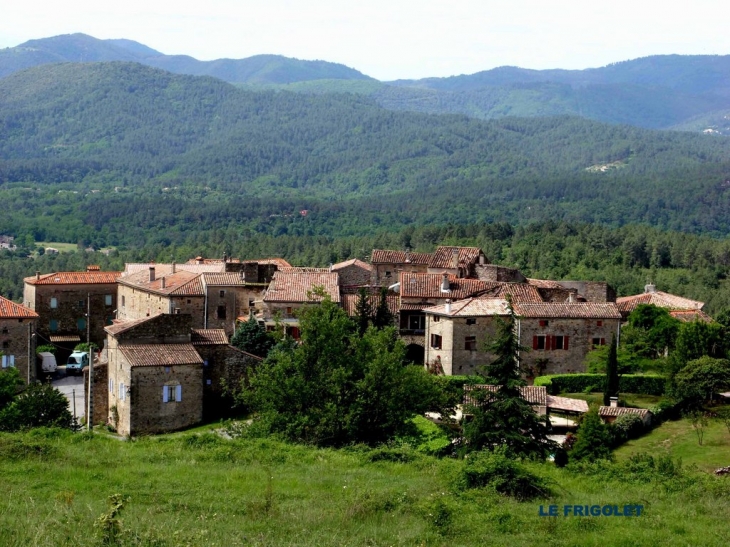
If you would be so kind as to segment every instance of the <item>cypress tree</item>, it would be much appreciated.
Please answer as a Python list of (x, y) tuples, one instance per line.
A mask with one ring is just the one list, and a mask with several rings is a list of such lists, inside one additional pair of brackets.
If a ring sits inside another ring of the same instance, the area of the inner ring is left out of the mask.
[(609, 406), (611, 397), (618, 397), (619, 393), (619, 382), (618, 363), (616, 338), (614, 334), (611, 344), (607, 360), (606, 371), (606, 382), (603, 401), (605, 406)]
[(355, 309), (356, 313), (356, 319), (358, 332), (360, 336), (364, 335), (370, 323), (373, 319), (373, 310), (370, 301), (370, 296), (365, 288), (361, 287), (358, 291), (358, 298)]

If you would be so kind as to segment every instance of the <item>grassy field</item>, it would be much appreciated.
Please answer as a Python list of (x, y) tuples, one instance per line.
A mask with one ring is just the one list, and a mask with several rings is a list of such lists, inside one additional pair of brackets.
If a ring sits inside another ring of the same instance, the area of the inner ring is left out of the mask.
[(66, 252), (70, 252), (78, 250), (78, 246), (77, 244), (58, 242), (36, 242), (36, 245), (45, 249), (49, 247), (57, 249), (60, 253)]
[(697, 435), (689, 418), (675, 421), (666, 422), (646, 435), (638, 439), (628, 442), (616, 451), (615, 455), (619, 460), (628, 458), (634, 454), (644, 452), (656, 455), (668, 455), (674, 458), (681, 458), (684, 464), (696, 466), (701, 470), (709, 472), (720, 467), (730, 466), (730, 433), (724, 423), (719, 420), (710, 420), (704, 432), (703, 443), (700, 447)]
[[(548, 499), (520, 503), (486, 488), (466, 491), (456, 489), (454, 480), (464, 463), (454, 459), (437, 459), (407, 450), (330, 450), (288, 445), (270, 440), (227, 440), (198, 428), (197, 432), (124, 441), (107, 436), (39, 431), (26, 434), (0, 434), (0, 546), (188, 545), (323, 546), (452, 546), (493, 545), (585, 546), (730, 545), (730, 478), (689, 470), (672, 478), (637, 468), (635, 463), (600, 464), (583, 469), (557, 469), (551, 464), (527, 464), (530, 470), (552, 481), (553, 495)], [(642, 517), (539, 517), (540, 504), (645, 505)], [(110, 514), (109, 497), (118, 494), (123, 506), (116, 514)]]

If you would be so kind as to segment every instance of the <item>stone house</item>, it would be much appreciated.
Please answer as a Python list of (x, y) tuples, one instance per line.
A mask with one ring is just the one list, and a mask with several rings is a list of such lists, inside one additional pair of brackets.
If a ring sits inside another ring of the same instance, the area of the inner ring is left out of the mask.
[[(161, 314), (132, 321), (120, 322), (106, 328), (107, 335), (106, 393), (94, 395), (94, 408), (106, 396), (107, 410), (105, 417), (121, 435), (135, 435), (167, 432), (195, 425), (207, 417), (219, 415), (224, 404), (224, 387), (239, 384), (260, 359), (229, 346), (227, 337), (222, 329), (192, 329), (192, 316), (184, 314)], [(96, 365), (94, 371), (103, 374), (102, 366)]]
[(285, 328), (287, 333), (296, 339), (299, 339), (299, 322), (297, 316), (297, 310), (306, 305), (321, 302), (322, 297), (316, 294), (317, 289), (323, 290), (323, 294), (337, 304), (341, 303), (338, 274), (327, 270), (315, 269), (308, 270), (292, 268), (288, 270), (281, 270), (276, 272), (263, 298), (263, 309), (257, 318), (261, 322), (270, 330), (276, 327), (277, 322)]
[(367, 286), (370, 284), (373, 272), (373, 266), (358, 259), (353, 259), (342, 262), (332, 265), (330, 271), (337, 273), (340, 286), (349, 288)]
[(374, 286), (389, 286), (398, 282), (400, 272), (420, 273), (427, 273), (429, 263), (432, 257), (432, 253), (418, 253), (407, 251), (380, 250), (376, 249), (372, 251), (370, 263), (372, 267), (370, 284)]
[(204, 329), (223, 329), (229, 338), (235, 332), (237, 319), (243, 316), (248, 316), (250, 312), (256, 312), (262, 305), (263, 296), (268, 286), (265, 276), (261, 278), (257, 273), (254, 281), (248, 281), (252, 276), (245, 276), (240, 273), (205, 273), (201, 275), (203, 287), (205, 292), (205, 314)]
[(707, 314), (703, 312), (704, 302), (697, 301), (668, 293), (656, 290), (656, 286), (652, 284), (645, 285), (645, 293), (617, 298), (616, 302), (621, 313), (623, 321), (626, 321), (631, 312), (640, 304), (650, 304), (667, 309), (672, 316), (682, 321), (690, 321), (697, 320), (709, 322), (713, 320)]
[(37, 344), (52, 343), (65, 347), (69, 353), (80, 341), (86, 341), (87, 331), (87, 297), (90, 297), (90, 331), (91, 341), (101, 346), (105, 338), (104, 327), (112, 322), (117, 305), (117, 282), (120, 272), (102, 272), (90, 267), (91, 271), (81, 272), (57, 272), (43, 275), (38, 272), (35, 276), (24, 278), (24, 305), (39, 314), (37, 332), (40, 339)]
[(28, 383), (36, 379), (37, 375), (37, 370), (35, 358), (36, 348), (36, 339), (34, 335), (39, 317), (33, 310), (0, 296), (0, 361), (3, 370), (12, 367), (17, 368), (21, 379)]
[(619, 407), (618, 404), (618, 399), (615, 397), (611, 397), (610, 406), (599, 406), (599, 416), (604, 423), (610, 424), (616, 421), (618, 417), (626, 415), (635, 415), (640, 417), (645, 427), (649, 427), (652, 421), (653, 413), (647, 409), (641, 408)]

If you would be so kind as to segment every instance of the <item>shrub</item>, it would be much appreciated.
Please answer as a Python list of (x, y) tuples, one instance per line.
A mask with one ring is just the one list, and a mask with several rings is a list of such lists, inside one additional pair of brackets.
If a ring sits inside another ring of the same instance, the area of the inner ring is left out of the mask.
[(0, 430), (7, 431), (15, 431), (40, 427), (51, 427), (70, 428), (74, 427), (74, 420), (68, 408), (68, 401), (64, 395), (48, 384), (31, 384), (26, 390), (19, 395), (5, 408), (0, 413)]
[(649, 409), (652, 413), (654, 423), (657, 424), (664, 421), (678, 419), (680, 416), (680, 409), (677, 403), (667, 400), (663, 400), (658, 403)]
[(584, 417), (576, 433), (576, 441), (569, 455), (571, 459), (578, 460), (594, 461), (598, 459), (610, 459), (611, 436), (607, 426), (601, 422), (596, 408), (594, 406)]
[[(585, 392), (589, 389), (593, 391), (604, 391), (606, 376), (601, 374), (562, 374), (560, 375), (549, 375), (536, 378), (534, 382), (534, 386), (545, 386), (550, 394), (556, 395), (562, 392), (575, 393)], [(626, 374), (620, 377), (619, 392), (655, 395), (664, 395), (666, 380), (663, 376), (640, 375), (632, 375)]]
[(635, 414), (624, 414), (626, 415), (619, 416), (612, 425), (611, 428), (614, 440), (614, 445), (618, 445), (628, 440), (637, 438), (643, 434), (645, 430), (645, 426), (641, 417)]
[(530, 472), (519, 461), (508, 458), (504, 450), (498, 449), (493, 452), (478, 452), (470, 454), (460, 472), (457, 482), (457, 486), (462, 489), (489, 487), (501, 494), (515, 498), (521, 501), (543, 497), (547, 497), (551, 494), (548, 481)]

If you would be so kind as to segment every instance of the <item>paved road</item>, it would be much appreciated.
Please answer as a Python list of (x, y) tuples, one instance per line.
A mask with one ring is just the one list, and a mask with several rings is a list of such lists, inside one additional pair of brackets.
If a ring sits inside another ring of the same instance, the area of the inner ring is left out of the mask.
[(65, 367), (58, 367), (56, 378), (52, 381), (52, 385), (64, 394), (69, 401), (69, 409), (74, 414), (74, 398), (75, 400), (75, 410), (77, 419), (85, 415), (85, 402), (83, 380), (83, 375), (78, 375), (66, 376)]

